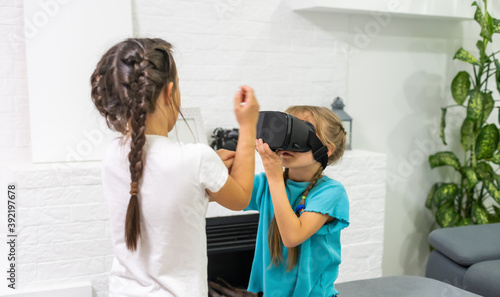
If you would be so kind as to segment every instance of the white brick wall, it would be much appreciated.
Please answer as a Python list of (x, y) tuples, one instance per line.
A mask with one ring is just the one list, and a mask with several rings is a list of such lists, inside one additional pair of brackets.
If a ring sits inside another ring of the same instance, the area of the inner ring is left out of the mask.
[(0, 161), (25, 160), (29, 160), (31, 152), (30, 147), (28, 98), (26, 74), (26, 62), (24, 50), (24, 44), (21, 40), (11, 38), (14, 34), (21, 35), (23, 30), (23, 14), (22, 1), (16, 0), (0, 1), (0, 110)]
[[(305, 18), (289, 9), (286, 1), (272, 0), (239, 1), (235, 0), (171, 1), (138, 0), (133, 2), (134, 36), (139, 37), (160, 37), (172, 42), (176, 48), (176, 59), (179, 71), (183, 107), (200, 106), (207, 135), (216, 127), (236, 127), (236, 122), (231, 107), (232, 96), (240, 84), (247, 84), (254, 87), (263, 110), (282, 110), (293, 104), (308, 104), (329, 106), (336, 96), (346, 97), (347, 59), (339, 49), (345, 44), (338, 39), (341, 33), (332, 17), (320, 16), (323, 27), (311, 23)], [(13, 164), (14, 173), (8, 178), (19, 185), (19, 286), (26, 288), (89, 280), (93, 283), (94, 296), (107, 296), (107, 276), (112, 260), (108, 219), (100, 182), (99, 162), (75, 164), (30, 164), (31, 156), (28, 101), (24, 45), (21, 39), (8, 39), (12, 34), (23, 35), (23, 12), (21, 0), (0, 1), (0, 162)], [(381, 275), (381, 264), (385, 187), (385, 155), (355, 151), (347, 153), (342, 163), (332, 168), (329, 174), (345, 184), (351, 201), (351, 225), (343, 235), (343, 262), (339, 281), (343, 281)]]
[(100, 162), (67, 165), (39, 164), (16, 170), (13, 174), (19, 189), (18, 194), (18, 263), (20, 270), (18, 276), (19, 288), (33, 288), (75, 282), (85, 280), (91, 281), (95, 292), (94, 296), (107, 296), (107, 272), (110, 268), (113, 253), (108, 225), (109, 218), (102, 192), (100, 177)]
[(343, 183), (346, 189), (350, 203), (350, 226), (342, 231), (342, 261), (337, 282), (342, 282), (382, 276), (382, 261), (384, 237), (384, 228), (385, 208), (387, 155), (358, 150), (353, 151), (347, 151), (339, 164), (327, 168), (325, 174)]
[[(346, 97), (347, 60), (342, 53), (335, 54), (342, 44), (335, 35), (309, 23), (306, 19), (290, 10), (286, 1), (233, 1), (178, 1), (174, 4), (170, 1), (141, 0), (133, 3), (134, 35), (141, 37), (158, 36), (173, 43), (177, 50), (175, 55), (181, 83), (182, 102), (184, 106), (202, 106), (202, 116), (208, 133), (218, 126), (235, 127), (236, 123), (232, 110), (231, 99), (240, 84), (247, 84), (255, 88), (262, 109), (282, 110), (293, 104), (311, 104), (329, 106), (336, 96)], [(336, 25), (330, 21), (331, 27)]]

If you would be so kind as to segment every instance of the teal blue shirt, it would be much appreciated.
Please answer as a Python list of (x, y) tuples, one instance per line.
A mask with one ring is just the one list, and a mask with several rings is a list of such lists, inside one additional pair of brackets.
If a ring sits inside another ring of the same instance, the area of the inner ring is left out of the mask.
[[(249, 282), (248, 291), (255, 292), (263, 292), (264, 296), (281, 297), (330, 297), (339, 293), (334, 287), (334, 283), (337, 278), (341, 258), (340, 231), (349, 225), (349, 204), (346, 192), (342, 184), (325, 176), (321, 178), (308, 195), (305, 204), (305, 211), (328, 214), (336, 220), (321, 227), (318, 231), (299, 246), (299, 256), (297, 264), (293, 270), (286, 272), (286, 262), (288, 249), (283, 246), (283, 260), (278, 267), (271, 265), (271, 260), (267, 238), (269, 226), (274, 215), (274, 211), (266, 175), (262, 173), (255, 176), (255, 181), (251, 201), (246, 210), (256, 210), (260, 212), (259, 223), (254, 258)], [(300, 195), (308, 185), (308, 182), (295, 182), (287, 179), (286, 186), (287, 195), (293, 210), (302, 200)]]

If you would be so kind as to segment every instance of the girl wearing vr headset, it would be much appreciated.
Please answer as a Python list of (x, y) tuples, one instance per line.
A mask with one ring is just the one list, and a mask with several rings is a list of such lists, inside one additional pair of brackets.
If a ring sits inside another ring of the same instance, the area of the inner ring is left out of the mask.
[(248, 290), (252, 292), (263, 292), (265, 296), (279, 297), (283, 296), (292, 297), (318, 296), (331, 297), (339, 293), (334, 286), (340, 262), (340, 231), (348, 226), (349, 204), (345, 189), (341, 183), (323, 175), (324, 166), (334, 163), (343, 155), (346, 141), (346, 134), (340, 119), (330, 110), (324, 107), (306, 106), (292, 106), (285, 112), (312, 124), (315, 128), (317, 137), (326, 148), (327, 160), (318, 158), (314, 149), (304, 152), (281, 150), (274, 151), (261, 139), (256, 140), (256, 149), (262, 158), (265, 172), (255, 177), (252, 199), (246, 210), (259, 210), (260, 219), (254, 258)]
[(109, 127), (123, 134), (111, 142), (104, 157), (102, 173), (104, 193), (110, 214), (111, 232), (115, 255), (110, 273), (109, 296), (208, 296), (205, 218), (209, 198), (232, 210), (241, 210), (249, 204), (254, 178), (256, 126), (259, 106), (250, 87), (244, 85), (234, 98), (234, 111), (240, 127), (236, 154), (223, 157), (235, 157), (225, 161), (234, 163), (230, 175), (223, 160), (206, 144), (181, 144), (167, 135), (174, 127), (180, 112), (180, 92), (176, 66), (172, 54), (172, 46), (164, 40), (131, 38), (117, 44), (104, 54), (91, 77), (91, 97), (98, 111), (104, 116)]

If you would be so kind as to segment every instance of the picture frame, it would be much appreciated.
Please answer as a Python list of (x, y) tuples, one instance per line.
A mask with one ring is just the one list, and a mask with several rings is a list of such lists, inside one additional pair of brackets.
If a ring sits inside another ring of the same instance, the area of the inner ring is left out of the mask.
[(208, 140), (204, 128), (201, 114), (201, 110), (197, 107), (187, 107), (185, 108), (181, 107), (181, 111), (184, 118), (184, 120), (180, 113), (179, 114), (178, 119), (173, 129), (169, 133), (169, 138), (184, 143), (199, 143), (208, 144)]

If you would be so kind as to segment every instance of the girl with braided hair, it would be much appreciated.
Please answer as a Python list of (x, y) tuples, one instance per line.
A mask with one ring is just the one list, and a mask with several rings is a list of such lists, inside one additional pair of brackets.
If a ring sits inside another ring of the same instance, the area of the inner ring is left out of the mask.
[(102, 174), (104, 194), (110, 214), (110, 227), (115, 254), (110, 273), (109, 296), (208, 296), (205, 218), (209, 200), (213, 200), (230, 209), (241, 210), (248, 206), (253, 185), (256, 127), (259, 106), (250, 87), (243, 85), (234, 98), (234, 111), (240, 127), (236, 154), (223, 151), (218, 154), (207, 145), (180, 143), (169, 137), (169, 132), (173, 129), (180, 112), (180, 92), (176, 66), (172, 54), (172, 46), (164, 40), (131, 38), (114, 45), (103, 55), (91, 77), (91, 96), (96, 108), (106, 120), (108, 127), (123, 134), (110, 143), (103, 160)]
[[(264, 296), (283, 297), (332, 297), (339, 293), (334, 286), (340, 262), (340, 231), (349, 225), (349, 204), (346, 192), (341, 183), (323, 175), (324, 168), (321, 163), (315, 160), (312, 151), (304, 152), (272, 151), (267, 143), (263, 143), (262, 139), (257, 139), (255, 148), (261, 156), (265, 172), (255, 176), (253, 194), (247, 210), (258, 210), (260, 214), (256, 246), (248, 290), (255, 293), (263, 292)], [(328, 149), (328, 165), (336, 162), (343, 154), (345, 149), (346, 135), (340, 119), (329, 108), (312, 106), (291, 106), (285, 112), (310, 123), (315, 127), (317, 136)]]

